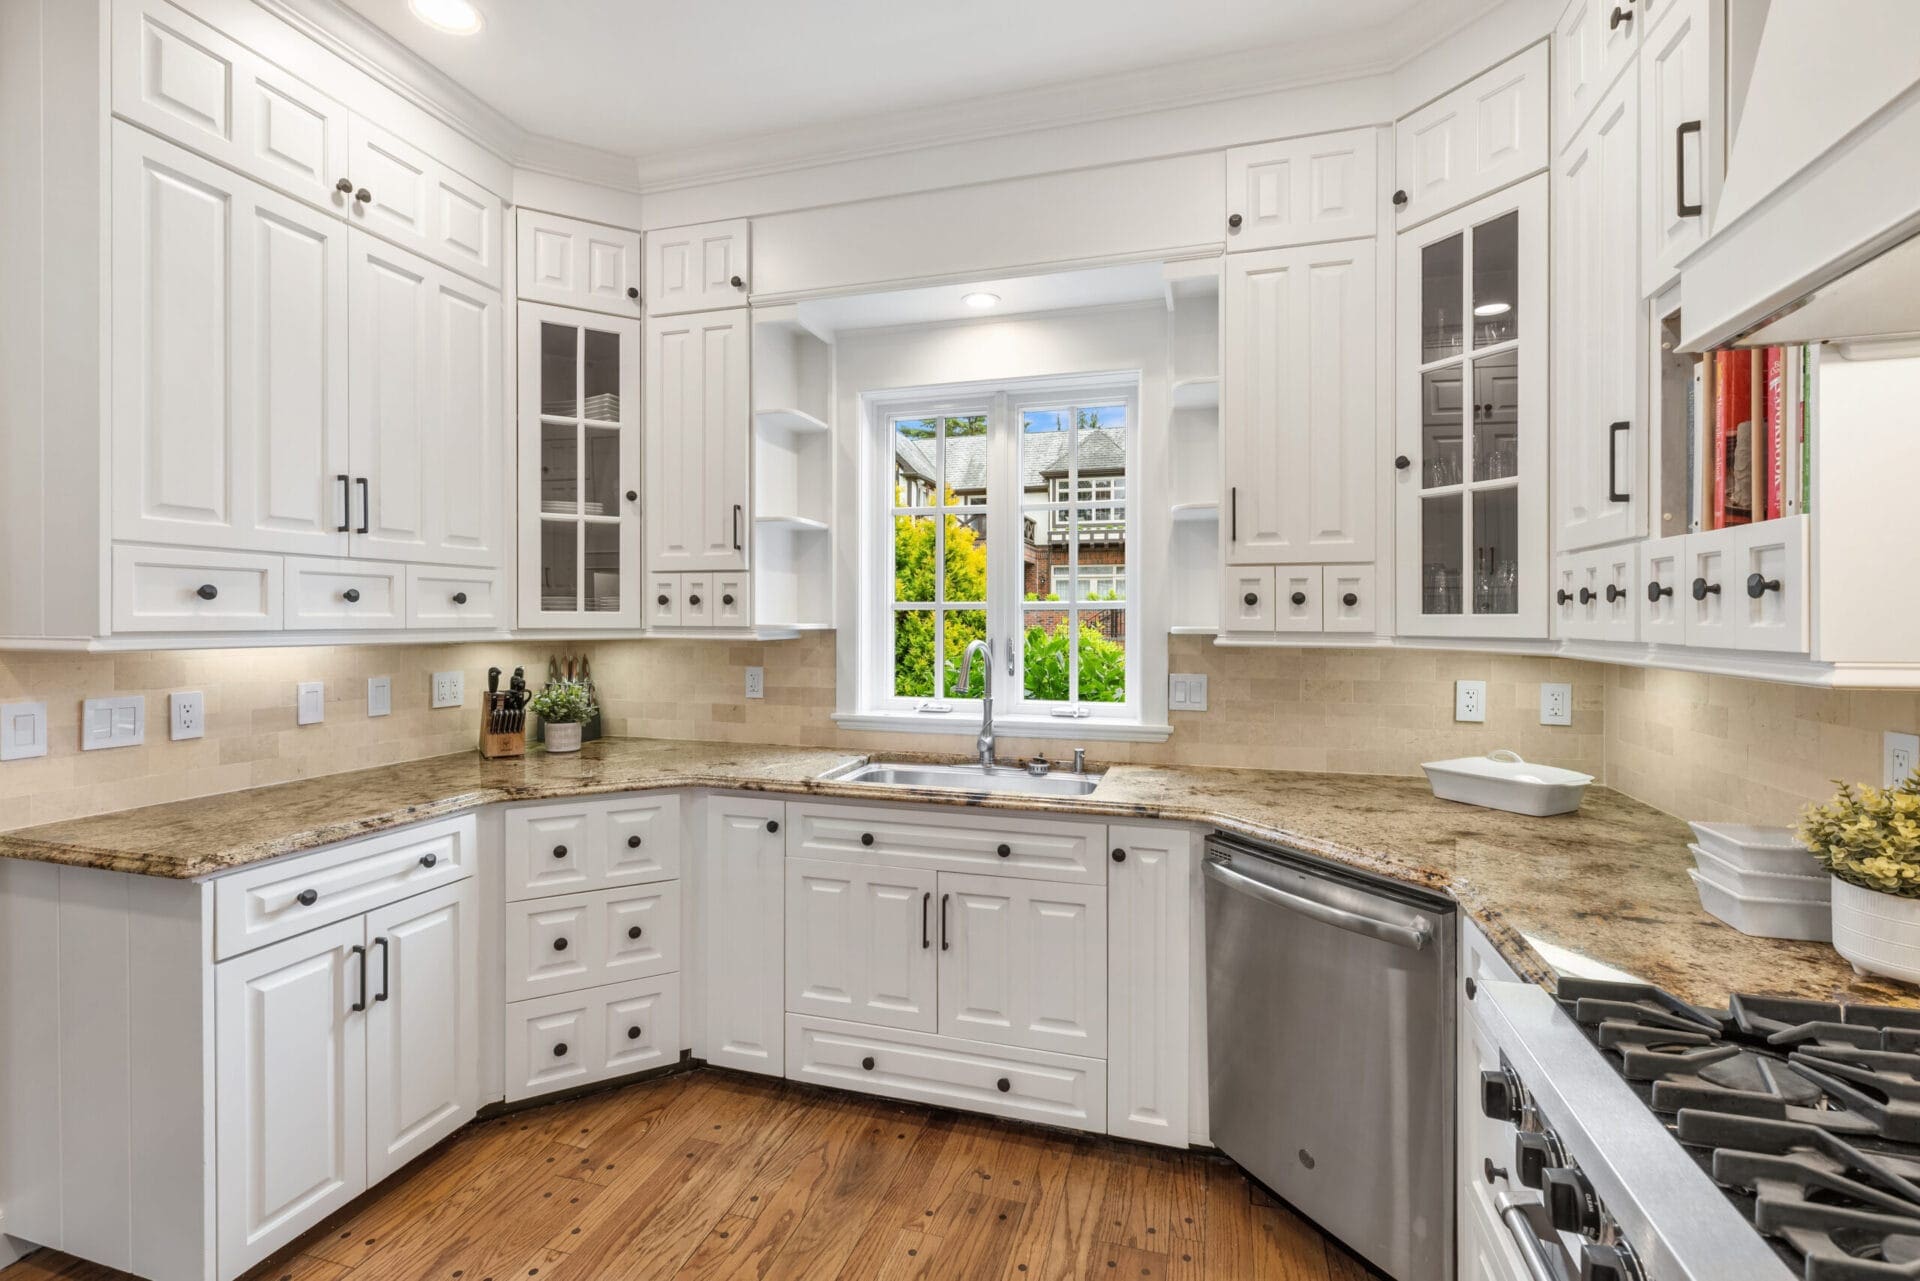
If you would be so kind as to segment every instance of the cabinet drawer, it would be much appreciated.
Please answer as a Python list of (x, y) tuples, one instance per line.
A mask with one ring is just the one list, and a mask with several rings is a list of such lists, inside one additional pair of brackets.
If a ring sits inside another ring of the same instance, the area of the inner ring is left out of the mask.
[(429, 823), (236, 872), (214, 881), (216, 959), (223, 959), (469, 876), (472, 872), (477, 822), (471, 814)]
[(1105, 824), (978, 817), (978, 810), (948, 818), (867, 807), (795, 803), (787, 805), (787, 855), (865, 863), (886, 863), (939, 870), (984, 872), (1006, 877), (1104, 884), (1107, 876)]
[(281, 557), (184, 548), (156, 548), (121, 544), (113, 548), (112, 625), (115, 632), (166, 631), (245, 631), (276, 630), (281, 627), (283, 600)]
[(627, 983), (513, 1003), (506, 1008), (505, 1098), (509, 1102), (675, 1063), (682, 1048), (680, 1021), (680, 975), (671, 973)]
[(788, 1078), (882, 1096), (1091, 1131), (1106, 1130), (1106, 1065), (1103, 1061), (1028, 1050), (1008, 1050), (937, 1035), (894, 1029), (879, 1029), (803, 1015), (787, 1015), (786, 1028)]
[(506, 866), (506, 896), (509, 901), (670, 880), (680, 875), (681, 813), (678, 795), (641, 796), (627, 801), (532, 806), (508, 811), (505, 824)]
[(505, 816), (506, 896), (509, 900), (568, 893), (593, 887), (589, 864), (590, 830), (594, 814), (591, 804), (528, 807), (508, 811)]
[(420, 566), (408, 566), (406, 581), (406, 622), (409, 627), (443, 629), (491, 629), (505, 626), (504, 599), (500, 574), (494, 571)]
[(290, 557), (286, 558), (286, 625), (289, 630), (314, 629), (400, 629), (406, 622), (406, 571), (404, 565), (378, 562)]
[(601, 810), (597, 835), (602, 837), (594, 865), (602, 882), (609, 886), (646, 883), (675, 879), (681, 874), (681, 817), (679, 796), (667, 795), (611, 804)]
[(618, 891), (599, 891), (509, 903), (506, 909), (504, 950), (507, 1000), (516, 1001), (674, 971), (679, 968), (679, 884), (668, 882)]

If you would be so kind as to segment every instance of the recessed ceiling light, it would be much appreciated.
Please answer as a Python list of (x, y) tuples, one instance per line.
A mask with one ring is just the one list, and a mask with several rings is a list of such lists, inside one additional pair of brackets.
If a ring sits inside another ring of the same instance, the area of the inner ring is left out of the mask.
[(1510, 304), (1502, 301), (1481, 304), (1474, 307), (1473, 314), (1477, 317), (1486, 318), (1505, 314), (1511, 310)]
[(965, 305), (971, 308), (984, 310), (996, 306), (1001, 298), (996, 294), (984, 291), (967, 293), (962, 300)]
[(465, 35), (477, 32), (482, 24), (481, 14), (469, 0), (409, 0), (409, 5), (415, 16), (428, 25), (448, 33)]

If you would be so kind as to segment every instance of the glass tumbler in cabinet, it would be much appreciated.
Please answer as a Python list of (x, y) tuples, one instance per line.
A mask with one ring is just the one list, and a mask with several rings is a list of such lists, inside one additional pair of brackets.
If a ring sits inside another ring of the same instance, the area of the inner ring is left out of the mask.
[(639, 461), (639, 321), (522, 302), (519, 338), (520, 531), (520, 625), (637, 628), (640, 624), (638, 571), (640, 526)]
[(1398, 563), (1399, 630), (1412, 635), (1545, 637), (1547, 629), (1547, 243), (1545, 174), (1399, 234), (1397, 250), (1399, 313), (1396, 324)]

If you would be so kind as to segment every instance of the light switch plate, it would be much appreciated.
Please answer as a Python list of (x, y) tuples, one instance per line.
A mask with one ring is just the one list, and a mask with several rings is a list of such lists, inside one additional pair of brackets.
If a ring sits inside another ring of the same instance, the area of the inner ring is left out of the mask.
[(1570, 726), (1572, 722), (1571, 700), (1572, 696), (1572, 685), (1564, 683), (1542, 683), (1540, 687), (1540, 704), (1539, 721), (1541, 725)]
[(437, 709), (463, 706), (464, 701), (464, 673), (460, 671), (435, 672), (432, 677), (431, 696), (431, 707)]
[(392, 682), (390, 677), (380, 676), (368, 678), (367, 687), (367, 713), (369, 717), (382, 717), (391, 714), (391, 690)]
[(1456, 697), (1455, 722), (1483, 723), (1486, 719), (1487, 682), (1479, 680), (1458, 680), (1456, 684)]
[(47, 710), (45, 702), (17, 702), (0, 705), (0, 761), (44, 757), (48, 752)]
[(1203, 674), (1177, 674), (1169, 674), (1169, 701), (1168, 706), (1170, 711), (1206, 711), (1208, 707), (1208, 677)]
[(321, 723), (324, 718), (324, 682), (301, 682), (297, 686), (297, 724), (302, 725)]
[(84, 700), (81, 728), (83, 750), (98, 750), (143, 745), (145, 723), (144, 696), (134, 695)]
[(170, 738), (175, 741), (203, 738), (205, 729), (205, 701), (203, 692), (174, 692), (169, 697), (169, 716)]
[(747, 667), (745, 671), (745, 697), (752, 699), (759, 699), (764, 698), (764, 669), (760, 667)]
[(1920, 735), (1892, 732), (1886, 732), (1883, 737), (1884, 773), (1884, 785), (1890, 787), (1896, 786), (1905, 781), (1920, 765)]

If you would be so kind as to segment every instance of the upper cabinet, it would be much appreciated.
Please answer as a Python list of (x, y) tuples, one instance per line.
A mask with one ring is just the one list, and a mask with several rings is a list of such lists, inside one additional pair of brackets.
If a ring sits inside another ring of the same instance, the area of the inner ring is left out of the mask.
[(1228, 201), (1227, 242), (1230, 251), (1261, 249), (1371, 236), (1377, 224), (1377, 129), (1361, 129), (1230, 149), (1226, 156)]
[(1548, 51), (1544, 41), (1527, 49), (1431, 103), (1402, 118), (1395, 126), (1395, 225), (1403, 231), (1546, 167), (1548, 156)]
[(502, 286), (499, 201), (479, 186), (457, 174), (421, 150), (356, 115), (350, 119), (348, 170), (342, 181), (354, 186), (349, 216), (357, 223), (416, 253), (498, 289)]
[(1570, 0), (1555, 26), (1553, 38), (1554, 136), (1556, 151), (1565, 148), (1633, 59), (1646, 19), (1635, 0)]
[(517, 212), (517, 250), (518, 298), (527, 301), (599, 311), (618, 316), (637, 317), (640, 313), (641, 285), (641, 238), (639, 233), (523, 208)]
[(749, 250), (749, 222), (743, 219), (650, 231), (645, 236), (647, 263), (646, 275), (647, 307), (652, 316), (738, 307), (745, 305), (751, 285)]
[(751, 433), (749, 367), (750, 325), (748, 308), (649, 318), (645, 332), (644, 424), (646, 557), (650, 573), (745, 570), (749, 532), (748, 452)]
[(1680, 260), (1704, 239), (1724, 163), (1723, 113), (1709, 111), (1724, 59), (1723, 7), (1715, 0), (1662, 0), (1644, 40), (1639, 70), (1639, 106), (1642, 230), (1641, 234), (1642, 292), (1650, 297), (1678, 276)]

